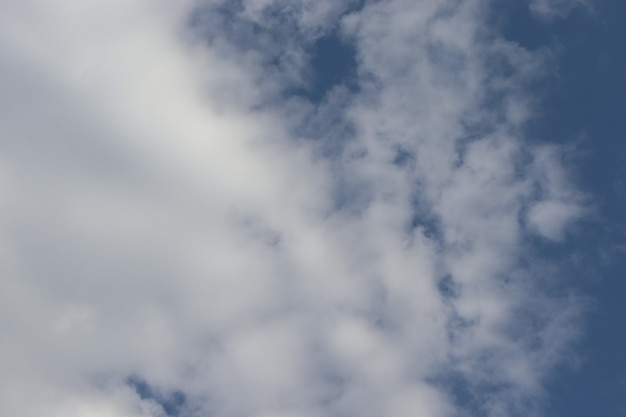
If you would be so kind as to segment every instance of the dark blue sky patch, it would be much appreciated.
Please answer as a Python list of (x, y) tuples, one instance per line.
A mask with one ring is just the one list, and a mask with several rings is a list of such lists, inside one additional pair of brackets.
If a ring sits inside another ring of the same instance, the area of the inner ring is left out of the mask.
[(578, 367), (562, 369), (548, 381), (547, 388), (551, 394), (549, 406), (550, 416), (561, 417), (584, 417), (591, 414), (606, 417), (623, 417), (626, 413), (626, 355), (626, 324), (624, 324), (624, 300), (626, 300), (626, 285), (624, 278), (626, 267), (626, 250), (616, 248), (611, 254), (601, 248), (592, 249), (583, 247), (573, 251), (571, 257), (580, 261), (571, 261), (564, 275), (592, 299), (583, 329), (585, 335), (576, 346)]
[(338, 36), (337, 31), (318, 39), (310, 48), (310, 83), (302, 88), (292, 91), (292, 94), (304, 97), (314, 103), (320, 103), (327, 97), (328, 93), (338, 86), (342, 86), (353, 92), (359, 91), (356, 77), (357, 69), (356, 48), (351, 44), (345, 41)]
[(567, 283), (595, 300), (584, 331), (585, 335), (577, 348), (581, 365), (577, 370), (562, 370), (549, 381), (548, 390), (552, 395), (546, 415), (553, 417), (584, 417), (592, 415), (607, 417), (622, 417), (626, 415), (626, 328), (624, 322), (626, 251), (626, 39), (626, 1), (602, 0), (593, 3), (593, 10), (589, 12), (582, 8), (576, 9), (566, 17), (547, 21), (535, 19), (529, 11), (527, 2), (508, 2), (495, 12), (502, 17), (499, 23), (506, 38), (532, 50), (550, 47), (556, 51), (558, 65), (545, 82), (530, 92), (541, 99), (539, 111), (527, 128), (528, 137), (533, 141), (563, 144), (576, 143), (580, 156), (570, 163), (577, 174), (577, 183), (593, 198), (595, 214), (574, 230), (567, 242), (556, 244), (537, 238), (530, 241), (535, 255), (540, 254), (547, 260), (562, 260), (563, 276)]
[(393, 164), (400, 167), (407, 167), (415, 163), (415, 157), (412, 152), (409, 151), (401, 147), (397, 147), (396, 154), (393, 160)]
[(351, 88), (356, 88), (354, 81), (356, 74), (357, 61), (356, 60), (356, 49), (351, 45), (343, 41), (336, 34), (332, 34), (321, 38), (314, 44), (311, 65), (315, 75), (314, 86), (312, 93), (313, 96), (320, 96), (328, 91), (335, 86), (341, 84)]
[(412, 196), (412, 205), (413, 215), (407, 227), (407, 231), (409, 234), (414, 233), (418, 230), (438, 245), (442, 245), (444, 242), (444, 238), (439, 218), (433, 213), (429, 205), (423, 201), (423, 192), (417, 184)]
[(583, 9), (576, 10), (566, 18), (544, 23), (534, 19), (524, 2), (512, 2), (503, 20), (503, 33), (508, 39), (528, 48), (556, 47), (559, 65), (535, 93), (542, 98), (540, 111), (529, 126), (529, 136), (540, 140), (561, 143), (570, 143), (578, 138), (589, 157), (583, 159), (581, 183), (604, 200), (613, 200), (605, 208), (617, 215), (612, 206), (617, 198), (615, 190), (605, 186), (625, 176), (622, 168), (626, 162), (626, 141), (623, 136), (626, 129), (626, 28), (623, 23), (626, 18), (626, 3), (619, 1), (600, 1), (594, 3), (594, 12), (590, 14)]
[(449, 372), (430, 381), (433, 385), (445, 391), (453, 400), (458, 409), (458, 414), (455, 414), (455, 417), (466, 417), (480, 415), (482, 411), (478, 405), (472, 392), (470, 387), (464, 377), (459, 372)]
[(604, 417), (622, 417), (626, 415), (626, 345), (626, 325), (624, 321), (624, 300), (626, 300), (626, 286), (624, 282), (624, 271), (626, 271), (626, 251), (622, 251), (620, 260), (613, 262), (606, 268), (600, 271), (594, 283), (586, 286), (587, 293), (593, 296), (596, 300), (591, 309), (585, 328), (585, 337), (577, 347), (580, 363), (579, 367), (572, 369), (561, 369), (549, 382), (547, 388), (552, 395), (549, 407), (549, 415), (559, 417), (583, 417), (591, 415), (598, 415)]
[(445, 300), (453, 299), (458, 298), (461, 294), (461, 284), (456, 281), (451, 275), (447, 275), (438, 280), (437, 286), (440, 296)]
[(494, 24), (500, 28), (502, 34), (506, 39), (517, 43), (524, 48), (532, 50), (537, 50), (543, 48), (551, 43), (554, 38), (556, 33), (553, 29), (552, 24), (535, 18), (530, 10), (529, 2), (511, 1), (494, 3), (492, 11), (492, 15), (495, 20)]
[(127, 384), (136, 391), (142, 400), (151, 400), (157, 402), (168, 416), (175, 417), (182, 416), (182, 411), (187, 403), (187, 397), (182, 391), (174, 391), (164, 394), (152, 387), (148, 382), (141, 378), (136, 376), (132, 376), (127, 379)]

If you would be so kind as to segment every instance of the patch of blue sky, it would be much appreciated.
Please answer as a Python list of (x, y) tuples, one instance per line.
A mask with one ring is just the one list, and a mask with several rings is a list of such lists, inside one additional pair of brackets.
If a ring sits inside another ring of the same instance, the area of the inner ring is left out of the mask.
[(129, 387), (133, 389), (142, 400), (152, 401), (157, 403), (162, 409), (166, 416), (171, 417), (176, 417), (184, 415), (183, 411), (187, 403), (187, 397), (182, 391), (173, 391), (165, 394), (156, 389), (145, 380), (137, 376), (131, 376), (126, 381)]
[(358, 85), (355, 81), (356, 77), (357, 64), (356, 59), (356, 49), (351, 45), (340, 37), (336, 31), (318, 39), (311, 48), (311, 52), (310, 67), (312, 71), (312, 81), (306, 88), (293, 90), (293, 94), (302, 96), (314, 103), (319, 103), (327, 98), (328, 95), (335, 87), (342, 86), (353, 92), (358, 90)]
[(527, 126), (529, 138), (550, 143), (574, 144), (575, 150), (568, 162), (575, 166), (578, 183), (593, 200), (594, 216), (574, 231), (566, 243), (554, 244), (541, 239), (532, 239), (536, 250), (549, 259), (560, 259), (567, 264), (563, 272), (567, 283), (593, 299), (583, 337), (577, 348), (579, 366), (562, 371), (552, 379), (548, 389), (550, 393), (548, 416), (580, 417), (592, 415), (619, 417), (626, 414), (626, 329), (623, 304), (626, 299), (625, 261), (626, 223), (626, 44), (626, 2), (610, 1), (594, 2), (591, 11), (583, 8), (575, 9), (562, 18), (536, 19), (525, 2), (508, 2), (500, 6), (495, 15), (505, 37), (531, 50), (549, 48), (555, 55), (553, 71), (537, 88), (540, 110)]

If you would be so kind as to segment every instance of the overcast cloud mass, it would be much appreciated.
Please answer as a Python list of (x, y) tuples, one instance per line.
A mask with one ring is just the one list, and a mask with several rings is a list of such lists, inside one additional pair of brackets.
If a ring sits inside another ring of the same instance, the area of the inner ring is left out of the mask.
[[(576, 188), (566, 162), (571, 149), (528, 137), (524, 126), (538, 114), (532, 86), (553, 70), (555, 56), (550, 49), (527, 50), (499, 35), (491, 1), (384, 0), (380, 1), (301, 0), (180, 1), (150, 0), (2, 0), (0, 7), (0, 114), (0, 415), (20, 417), (164, 417), (169, 416), (254, 417), (495, 417), (540, 415), (546, 395), (545, 379), (575, 356), (570, 348), (581, 332), (576, 322), (586, 306), (582, 299), (560, 288), (559, 265), (547, 261), (532, 248), (535, 241), (565, 242), (578, 221), (592, 210), (592, 200)], [(322, 86), (313, 61), (319, 39), (340, 44), (352, 55), (349, 71)], [(584, 4), (577, 0), (532, 0), (531, 9), (539, 19), (555, 19)]]

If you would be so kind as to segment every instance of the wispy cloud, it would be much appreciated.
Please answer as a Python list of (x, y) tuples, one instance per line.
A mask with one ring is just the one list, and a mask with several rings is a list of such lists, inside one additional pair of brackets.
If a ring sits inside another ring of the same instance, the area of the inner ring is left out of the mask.
[[(373, 416), (534, 415), (543, 396), (543, 381), (562, 360), (578, 332), (575, 322), (582, 305), (574, 296), (556, 297), (541, 290), (559, 266), (534, 267), (528, 239), (565, 240), (568, 226), (585, 214), (587, 199), (570, 183), (561, 148), (528, 142), (524, 125), (534, 114), (529, 87), (550, 62), (503, 39), (488, 24), (486, 2), (334, 1), (151, 2), (142, 0), (87, 3), (68, 0), (45, 3), (32, 1), (6, 2), (0, 23), (0, 108), (0, 245), (2, 258), (0, 311), (3, 346), (0, 358), (3, 415), (102, 416)], [(355, 50), (354, 86), (340, 81), (316, 102), (297, 92), (311, 87), (311, 58), (316, 40), (332, 34)]]
[(573, 11), (579, 9), (593, 10), (593, 2), (586, 0), (529, 0), (530, 9), (537, 17), (545, 19), (552, 19), (565, 17)]

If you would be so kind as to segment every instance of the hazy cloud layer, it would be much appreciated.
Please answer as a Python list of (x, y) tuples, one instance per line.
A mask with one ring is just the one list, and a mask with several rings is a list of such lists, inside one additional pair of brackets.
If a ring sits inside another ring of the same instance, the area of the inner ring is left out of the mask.
[[(96, 2), (20, 0), (3, 2), (0, 23), (0, 324), (3, 339), (0, 360), (0, 415), (29, 417), (252, 416), (256, 417), (534, 415), (540, 408), (545, 378), (567, 357), (581, 303), (573, 296), (553, 296), (557, 266), (535, 261), (529, 243), (534, 239), (558, 242), (568, 238), (568, 227), (586, 213), (588, 200), (570, 184), (561, 148), (529, 142), (523, 127), (532, 116), (535, 98), (527, 92), (551, 61), (504, 40), (488, 26), (490, 5), (482, 1), (304, 1), (174, 2), (141, 0)], [(333, 86), (318, 103), (297, 92), (313, 88), (315, 76), (310, 64), (316, 40), (334, 35), (355, 49), (354, 78)]]

